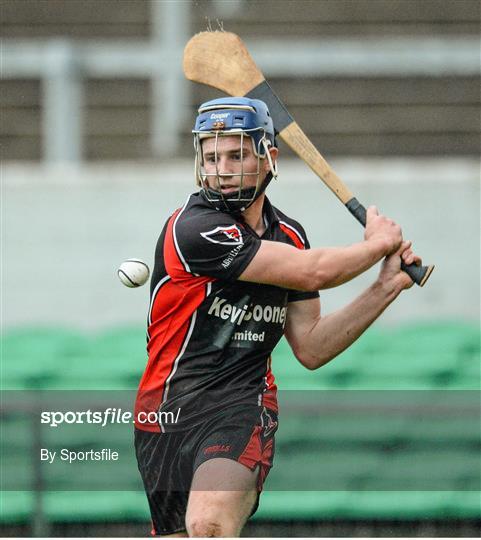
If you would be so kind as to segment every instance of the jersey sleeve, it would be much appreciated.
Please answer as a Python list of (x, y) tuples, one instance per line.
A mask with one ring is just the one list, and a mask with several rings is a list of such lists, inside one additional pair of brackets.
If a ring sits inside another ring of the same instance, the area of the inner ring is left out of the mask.
[[(318, 291), (312, 291), (308, 292), (304, 291), (289, 290), (288, 297), (288, 302), (292, 302), (316, 298), (320, 296)], [(296, 222), (296, 227), (297, 231), (301, 234), (302, 238), (303, 248), (306, 249), (310, 249), (310, 244), (304, 229), (300, 224)]]
[(180, 257), (185, 263), (185, 269), (189, 272), (201, 276), (230, 281), (236, 280), (240, 276), (256, 254), (261, 244), (261, 240), (251, 235), (242, 224), (227, 214), (209, 212), (202, 215), (191, 216), (179, 221), (174, 227), (174, 234), (176, 246)]

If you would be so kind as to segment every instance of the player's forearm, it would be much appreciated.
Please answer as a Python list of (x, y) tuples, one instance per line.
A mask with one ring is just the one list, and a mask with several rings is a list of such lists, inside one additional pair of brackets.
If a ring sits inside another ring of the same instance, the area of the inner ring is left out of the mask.
[(337, 311), (324, 317), (320, 317), (312, 327), (305, 335), (302, 341), (302, 350), (298, 351), (299, 360), (309, 369), (317, 369), (331, 360), (352, 344), (382, 313), (399, 294), (401, 289), (393, 284), (387, 284), (377, 281), (356, 299), (352, 303)]
[(335, 287), (349, 281), (370, 268), (385, 256), (389, 250), (389, 246), (381, 240), (363, 241), (346, 247), (325, 248), (309, 250), (311, 259), (309, 263), (313, 278), (313, 290), (320, 290)]

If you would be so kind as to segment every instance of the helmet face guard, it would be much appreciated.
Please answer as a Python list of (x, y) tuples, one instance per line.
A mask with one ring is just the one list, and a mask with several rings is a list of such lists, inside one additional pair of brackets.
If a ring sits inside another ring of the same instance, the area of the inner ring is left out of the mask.
[[(275, 144), (275, 136), (273, 124), (266, 105), (262, 101), (245, 98), (221, 98), (201, 105), (194, 130), (194, 144), (196, 152), (195, 171), (197, 184), (202, 188), (201, 192), (205, 199), (218, 210), (234, 213), (242, 212), (252, 204), (263, 192), (272, 178), (277, 176), (276, 166), (269, 152), (269, 147)], [(219, 138), (224, 136), (239, 136), (240, 142), (240, 163), (241, 167), (239, 172), (224, 174), (218, 167), (218, 144)], [(204, 164), (202, 146), (202, 140), (206, 138), (215, 138), (214, 148), (215, 172), (207, 173)], [(253, 152), (257, 159), (257, 167), (255, 172), (244, 172), (244, 141), (247, 136), (251, 140)], [(224, 194), (222, 190), (222, 179), (234, 177), (239, 178), (239, 188), (232, 193)], [(261, 160), (267, 158), (271, 171), (262, 179)], [(256, 187), (245, 187), (245, 179), (249, 176), (256, 176)]]

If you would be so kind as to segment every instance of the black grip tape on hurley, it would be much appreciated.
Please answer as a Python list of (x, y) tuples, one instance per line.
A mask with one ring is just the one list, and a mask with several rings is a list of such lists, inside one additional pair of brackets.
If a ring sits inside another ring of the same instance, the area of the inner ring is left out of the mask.
[(275, 130), (279, 133), (294, 121), (293, 119), (281, 101), (266, 81), (263, 81), (244, 96), (253, 99), (258, 99), (266, 103), (267, 106), (274, 124)]
[(345, 204), (348, 209), (355, 218), (365, 227), (366, 225), (366, 210), (364, 206), (354, 197)]
[[(402, 260), (401, 263), (401, 270), (407, 273), (416, 284), (420, 285), (429, 269), (427, 266), (419, 266), (415, 264), (406, 265)], [(366, 225), (366, 208), (354, 197), (345, 204), (345, 205), (354, 217), (365, 227)]]

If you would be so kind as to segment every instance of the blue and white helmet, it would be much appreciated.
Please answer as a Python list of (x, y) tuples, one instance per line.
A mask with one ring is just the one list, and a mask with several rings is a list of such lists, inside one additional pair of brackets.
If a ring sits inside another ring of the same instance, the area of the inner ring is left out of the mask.
[[(276, 165), (272, 160), (268, 150), (270, 146), (276, 146), (274, 125), (267, 106), (263, 101), (244, 97), (227, 97), (212, 100), (202, 104), (199, 108), (193, 132), (196, 152), (196, 179), (202, 194), (216, 209), (229, 212), (241, 212), (253, 203), (263, 192), (272, 178), (277, 176)], [(218, 137), (240, 135), (242, 148), (242, 139), (247, 136), (252, 140), (253, 151), (258, 160), (257, 173), (241, 173), (239, 190), (228, 196), (224, 196), (220, 188), (220, 180), (223, 175), (219, 173), (209, 175), (204, 171), (201, 141), (206, 138), (215, 137), (217, 146)], [(268, 158), (271, 171), (264, 179), (260, 179), (260, 159)], [(255, 187), (243, 188), (243, 180), (246, 175), (257, 175), (257, 183)], [(209, 176), (216, 177), (218, 189), (214, 189), (206, 183)]]

